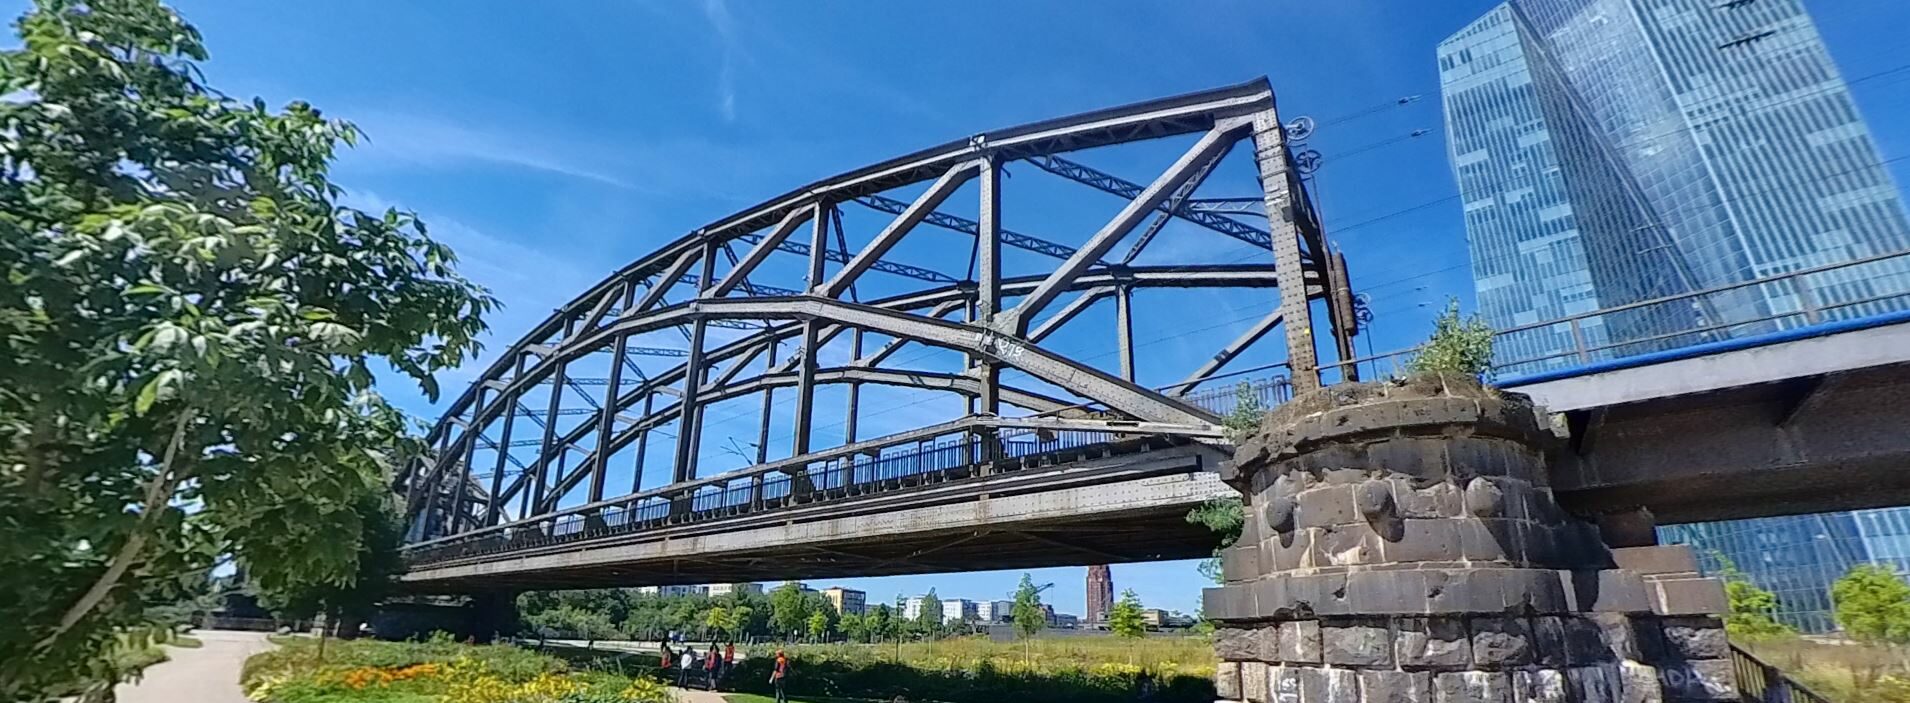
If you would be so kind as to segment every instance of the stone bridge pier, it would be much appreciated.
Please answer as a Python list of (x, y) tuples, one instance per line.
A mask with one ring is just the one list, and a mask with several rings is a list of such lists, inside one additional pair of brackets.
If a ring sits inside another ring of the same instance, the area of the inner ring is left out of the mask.
[(1638, 543), (1636, 531), (1606, 529), (1620, 547), (1608, 546), (1597, 523), (1559, 508), (1548, 484), (1546, 452), (1560, 443), (1550, 424), (1523, 395), (1487, 390), (1468, 378), (1334, 386), (1301, 396), (1269, 414), (1255, 434), (1240, 441), (1236, 460), (1222, 477), (1244, 495), (1248, 516), (1241, 540), (1224, 554), (1224, 584), (1203, 594), (1206, 615), (1217, 622), (1217, 687), (1221, 700), (1262, 703), (1641, 703), (1736, 700), (1731, 657), (1719, 616), (1727, 608), (1721, 581), (1699, 577), (1689, 548)]

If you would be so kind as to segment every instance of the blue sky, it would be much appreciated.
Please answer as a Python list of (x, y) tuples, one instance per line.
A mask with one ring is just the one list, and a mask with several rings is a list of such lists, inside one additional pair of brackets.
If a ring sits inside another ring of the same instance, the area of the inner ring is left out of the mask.
[[(1486, 0), (1357, 0), (1167, 3), (1125, 1), (1056, 3), (526, 2), (395, 3), (372, 0), (283, 3), (182, 0), (176, 4), (204, 33), (213, 58), (205, 67), (212, 84), (235, 96), (307, 100), (366, 129), (371, 143), (343, 155), (334, 175), (362, 205), (414, 208), (464, 257), (466, 273), (492, 288), (509, 307), (493, 319), (492, 350), (503, 348), (551, 310), (619, 266), (705, 223), (816, 178), (991, 128), (1270, 76), (1285, 116), (1311, 115), (1325, 124), (1311, 143), (1328, 161), (1316, 178), (1330, 237), (1347, 250), (1356, 287), (1374, 298), (1372, 346), (1382, 351), (1411, 345), (1447, 294), (1471, 302), (1464, 233), (1440, 130), (1434, 44), (1496, 3)], [(1143, 383), (1168, 383), (1255, 318), (1257, 301), (1230, 299), (1191, 315), (1172, 301), (1137, 302)], [(1847, 78), (1896, 67), (1907, 61), (1894, 28), (1910, 25), (1910, 4), (1895, 0), (1808, 1)], [(1189, 561), (1114, 566), (1116, 589), (1134, 588), (1149, 605), (1193, 612), (1202, 583)], [(935, 586), (943, 597), (1005, 598), (1020, 572), (846, 580), (880, 602)], [(1910, 153), (1910, 89), (1899, 79), (1855, 86), (1886, 159)], [(1078, 214), (1009, 215), (1008, 226), (1078, 243), (1118, 202), (1090, 200)], [(1167, 145), (1090, 163), (1144, 183), (1179, 151)], [(1083, 610), (1083, 568), (1038, 571), (1061, 611)], [(903, 411), (865, 422), (865, 438), (914, 418), (910, 403), (872, 390), (864, 406)], [(1184, 246), (1227, 261), (1230, 241), (1187, 237)], [(420, 416), (435, 417), (434, 407), (405, 388), (389, 394)], [(1058, 336), (1056, 345), (1104, 355), (1106, 340)], [(475, 374), (476, 364), (444, 379), (450, 396)]]

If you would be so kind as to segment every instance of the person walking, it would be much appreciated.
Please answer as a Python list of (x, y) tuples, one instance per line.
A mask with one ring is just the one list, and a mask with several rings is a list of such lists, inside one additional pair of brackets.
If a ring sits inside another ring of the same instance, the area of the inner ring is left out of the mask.
[(774, 703), (787, 703), (787, 698), (785, 692), (785, 686), (789, 673), (789, 664), (788, 659), (783, 649), (778, 648), (775, 654), (770, 680), (774, 689)]
[(690, 681), (691, 672), (695, 666), (695, 656), (693, 648), (687, 647), (682, 651), (677, 679), (677, 688), (686, 689)]
[(723, 665), (721, 670), (720, 677), (726, 679), (728, 674), (733, 670), (735, 659), (735, 646), (733, 640), (725, 644), (723, 660)]
[(704, 670), (706, 690), (714, 692), (722, 659), (717, 643), (711, 641), (704, 663)]
[(664, 673), (664, 677), (668, 679), (668, 673), (674, 662), (673, 653), (667, 638), (660, 642), (660, 653), (661, 655), (660, 668)]

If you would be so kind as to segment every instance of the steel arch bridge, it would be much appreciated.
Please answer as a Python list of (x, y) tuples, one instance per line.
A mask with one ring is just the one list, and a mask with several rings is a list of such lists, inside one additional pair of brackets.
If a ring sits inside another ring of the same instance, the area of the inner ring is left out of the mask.
[[(1220, 456), (1219, 406), (1196, 391), (1259, 340), (1280, 329), (1287, 375), (1261, 386), (1277, 393), (1319, 385), (1313, 301), (1319, 300), (1338, 360), (1349, 360), (1356, 327), (1343, 259), (1328, 248), (1290, 142), (1305, 136), (1281, 121), (1269, 83), (1264, 77), (1244, 84), (981, 133), (811, 183), (683, 235), (591, 286), (506, 349), (448, 409), (427, 436), (430, 453), (404, 467), (394, 485), (407, 499), (407, 555), (413, 570), (513, 557), (559, 543), (841, 503), (927, 482), (998, 477), (1024, 467), (1167, 452), (1211, 463)], [(1131, 292), (1142, 289), (1234, 289), (1264, 295), (1266, 314), (1171, 387), (1151, 389), (1136, 382)], [(1118, 196), (1122, 205), (1079, 244), (1069, 244), (1004, 228), (1004, 174), (1025, 164), (1072, 188)], [(857, 438), (859, 392), (874, 385), (961, 397), (967, 408), (958, 417), (871, 439)], [(1130, 182), (1074, 161), (1079, 153), (1172, 137), (1193, 138), (1169, 165), (1145, 183)], [(1097, 302), (1112, 299), (1117, 368), (1103, 369), (1045, 344)], [(1253, 247), (1255, 262), (1192, 263), (1146, 250), (1171, 227), (1207, 230)], [(1239, 144), (1248, 142), (1256, 197), (1202, 198), (1195, 193)], [(904, 254), (932, 228), (966, 235), (964, 275)], [(815, 438), (818, 387), (842, 387), (848, 398), (843, 442), (819, 448)], [(760, 397), (752, 443), (710, 429), (710, 407)], [(850, 247), (842, 213), (852, 206), (885, 218), (861, 246)], [(787, 455), (770, 454), (778, 393), (794, 401)], [(910, 344), (944, 351), (953, 369), (910, 368), (896, 353)], [(733, 453), (750, 465), (736, 471), (699, 471), (713, 451)]]

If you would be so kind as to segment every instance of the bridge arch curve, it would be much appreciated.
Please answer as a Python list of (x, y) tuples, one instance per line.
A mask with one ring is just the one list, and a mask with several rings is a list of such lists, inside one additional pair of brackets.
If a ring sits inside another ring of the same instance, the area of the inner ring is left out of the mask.
[[(790, 462), (810, 455), (816, 387), (844, 385), (852, 400), (864, 384), (950, 393), (970, 400), (962, 432), (995, 438), (1001, 417), (1050, 417), (1070, 408), (1171, 433), (1212, 437), (1217, 416), (1183, 396), (1276, 326), (1306, 346), (1289, 360), (1297, 384), (1315, 383), (1309, 301), (1333, 290), (1331, 259), (1291, 161), (1269, 84), (1264, 80), (977, 134), (807, 184), (686, 234), (597, 281), (509, 346), (452, 402), (426, 438), (431, 453), (407, 464), (395, 480), (413, 519), (408, 541), (424, 543), (605, 502), (613, 456), (637, 446), (629, 495), (642, 493), (647, 445), (661, 436), (672, 444), (666, 484), (694, 494), (710, 484), (697, 468), (707, 440), (705, 410), (712, 404), (762, 393), (762, 436), (767, 439), (773, 393), (794, 389)], [(1134, 382), (1127, 332), (1120, 339), (1126, 366), (1116, 373), (1043, 347), (1044, 339), (1098, 301), (1115, 298), (1126, 326), (1128, 294), (1137, 288), (1266, 288), (1279, 293), (1273, 312), (1174, 388), (1153, 389)], [(1080, 244), (1066, 244), (1009, 230), (1001, 225), (1001, 177), (1009, 164), (1025, 164), (1127, 199), (1120, 212)], [(1265, 263), (1146, 265), (1132, 259), (1170, 220), (1199, 226), (1267, 249)], [(1128, 183), (1062, 158), (1060, 154), (1178, 135), (1198, 135), (1192, 146), (1149, 184)], [(1264, 197), (1260, 213), (1203, 209), (1190, 195), (1240, 141), (1251, 141)], [(932, 227), (967, 233), (975, 239), (969, 274), (958, 277), (893, 255), (911, 232)], [(852, 203), (894, 216), (859, 249), (848, 248), (839, 208)], [(907, 344), (946, 350), (968, 360), (954, 371), (894, 367), (895, 351)], [(866, 302), (854, 300), (858, 281), (872, 272), (901, 283), (893, 293)], [(1004, 247), (1047, 261), (1038, 274), (1002, 275)], [(766, 283), (767, 262), (776, 257), (802, 262), (793, 286)], [(980, 196), (973, 220), (942, 210), (953, 196), (970, 189)], [(643, 341), (670, 331), (682, 335), (682, 345), (652, 346)], [(1111, 248), (1125, 239), (1136, 242), (1125, 259), (1110, 260)], [(1004, 369), (1028, 378), (1035, 387), (1001, 380)], [(871, 353), (862, 347), (865, 335), (885, 342)], [(756, 440), (756, 461), (767, 460), (767, 441)]]

